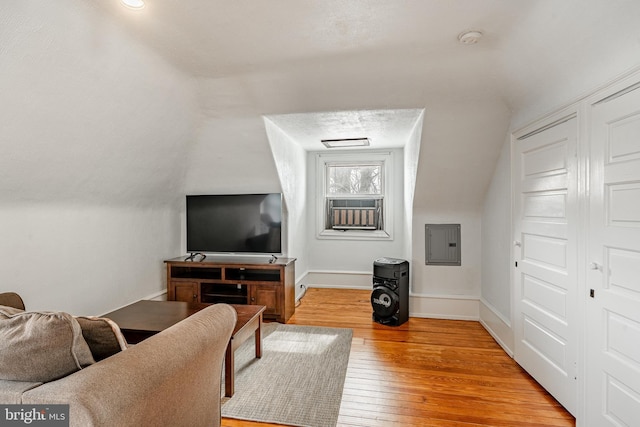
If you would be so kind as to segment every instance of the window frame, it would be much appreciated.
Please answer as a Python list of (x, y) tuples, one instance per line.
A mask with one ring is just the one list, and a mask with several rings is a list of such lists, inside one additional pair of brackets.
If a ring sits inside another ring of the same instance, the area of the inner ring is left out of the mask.
[[(351, 240), (392, 240), (393, 218), (393, 195), (391, 190), (394, 178), (393, 173), (394, 152), (355, 152), (351, 151), (347, 153), (316, 153), (316, 165), (317, 199), (316, 220), (317, 238), (322, 239)], [(325, 224), (326, 214), (327, 198), (338, 199), (372, 199), (381, 198), (377, 196), (333, 197), (328, 194), (328, 167), (332, 165), (380, 165), (382, 174), (381, 181), (381, 188), (383, 203), (383, 228), (379, 230), (341, 229), (327, 229)]]

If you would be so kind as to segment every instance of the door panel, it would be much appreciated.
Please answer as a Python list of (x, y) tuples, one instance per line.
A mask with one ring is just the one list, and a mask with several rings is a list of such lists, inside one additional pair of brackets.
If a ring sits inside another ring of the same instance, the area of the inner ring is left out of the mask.
[(555, 369), (564, 373), (567, 362), (567, 343), (565, 339), (557, 335), (554, 331), (556, 328), (553, 322), (547, 322), (547, 325), (543, 325), (536, 320), (525, 315), (523, 325), (523, 342), (530, 347), (532, 351), (537, 352), (539, 356), (545, 358), (547, 363), (553, 364)]
[(566, 292), (566, 288), (528, 275), (522, 275), (523, 284), (522, 300), (526, 303), (532, 305), (540, 310), (546, 311), (548, 315), (553, 316), (558, 319), (566, 322), (567, 309)]
[(548, 236), (523, 233), (522, 238), (523, 243), (522, 252), (522, 260), (534, 264), (544, 265), (548, 268), (552, 268), (561, 273), (565, 273), (567, 268), (567, 248), (568, 242), (566, 238), (560, 237), (552, 237)]
[(551, 220), (555, 219), (560, 220), (566, 218), (566, 205), (567, 201), (565, 192), (539, 192), (536, 194), (527, 194), (523, 195), (523, 217), (525, 218), (543, 220)]
[(515, 309), (514, 313), (515, 359), (526, 370), (570, 412), (575, 413), (577, 402), (576, 368), (578, 331), (576, 318), (577, 284), (577, 196), (576, 119), (569, 117), (566, 121), (515, 142), (514, 147), (513, 177), (514, 191), (514, 235), (516, 239), (514, 281)]
[(596, 427), (637, 425), (640, 415), (640, 90), (637, 89), (594, 106), (592, 112), (591, 145), (591, 174), (589, 259), (591, 268), (587, 276), (587, 283), (594, 296), (587, 299), (587, 357), (587, 425)]
[(628, 297), (635, 298), (640, 298), (640, 269), (640, 252), (636, 251), (612, 248), (606, 248), (606, 257), (610, 269), (607, 286), (612, 291), (619, 294), (627, 294)]

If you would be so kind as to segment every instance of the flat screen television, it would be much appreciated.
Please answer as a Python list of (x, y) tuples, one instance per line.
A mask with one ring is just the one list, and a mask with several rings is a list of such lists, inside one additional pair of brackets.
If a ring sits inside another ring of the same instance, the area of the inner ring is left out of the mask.
[(201, 252), (214, 253), (233, 253), (280, 254), (282, 239), (282, 195), (278, 193), (264, 194), (204, 195), (186, 195), (186, 239), (187, 251), (191, 253)]

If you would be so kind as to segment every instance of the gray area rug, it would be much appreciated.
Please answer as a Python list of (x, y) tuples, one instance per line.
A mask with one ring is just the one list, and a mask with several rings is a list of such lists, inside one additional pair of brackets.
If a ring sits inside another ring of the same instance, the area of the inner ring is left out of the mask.
[(223, 417), (296, 426), (320, 427), (336, 425), (339, 411), (351, 344), (352, 330), (347, 329), (264, 323), (263, 328), (263, 350), (261, 359), (255, 359), (254, 340), (249, 339), (235, 351), (235, 393), (233, 397), (223, 399), (222, 412)]

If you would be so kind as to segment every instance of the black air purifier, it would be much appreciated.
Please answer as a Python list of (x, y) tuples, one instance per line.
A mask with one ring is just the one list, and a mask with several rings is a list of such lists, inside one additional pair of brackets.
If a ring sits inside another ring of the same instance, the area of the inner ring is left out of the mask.
[(408, 320), (409, 316), (409, 263), (405, 260), (387, 257), (374, 260), (373, 271), (373, 290), (371, 296), (371, 301), (373, 312), (372, 317), (375, 322), (385, 325), (394, 326), (400, 325)]

